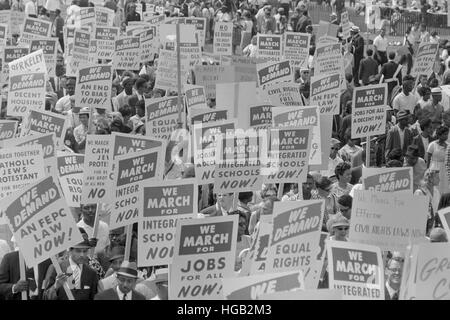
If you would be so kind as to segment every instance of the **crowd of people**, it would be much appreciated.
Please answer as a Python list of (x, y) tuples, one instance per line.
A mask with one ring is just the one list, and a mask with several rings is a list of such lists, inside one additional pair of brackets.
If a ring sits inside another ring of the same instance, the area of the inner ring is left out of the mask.
[[(346, 87), (340, 98), (340, 113), (334, 117), (327, 170), (310, 171), (304, 184), (286, 183), (266, 185), (259, 191), (241, 192), (237, 195), (215, 193), (212, 186), (199, 186), (199, 212), (204, 218), (239, 214), (239, 222), (235, 272), (240, 270), (256, 233), (261, 216), (273, 213), (274, 202), (319, 199), (325, 200), (325, 211), (322, 228), (332, 240), (347, 241), (354, 191), (362, 189), (361, 178), (363, 169), (368, 164), (372, 167), (413, 167), (414, 194), (427, 196), (428, 205), (426, 234), (431, 242), (444, 242), (448, 239), (436, 211), (450, 206), (449, 174), (450, 170), (449, 147), (450, 108), (442, 102), (443, 92), (441, 87), (450, 83), (450, 67), (449, 46), (435, 34), (429, 34), (426, 25), (420, 23), (408, 31), (404, 38), (404, 50), (400, 53), (390, 50), (385, 30), (381, 29), (371, 45), (361, 34), (358, 26), (352, 25), (350, 38), (344, 38), (341, 26), (336, 36), (341, 43), (346, 65), (345, 81)], [(111, 230), (106, 222), (101, 221), (95, 239), (92, 232), (98, 205), (82, 205), (72, 209), (84, 241), (60, 254), (59, 262), (64, 273), (58, 273), (49, 259), (27, 271), (27, 280), (20, 280), (18, 251), (13, 251), (6, 240), (0, 240), (0, 299), (21, 299), (21, 292), (27, 292), (30, 299), (68, 299), (62, 285), (71, 277), (71, 284), (76, 300), (164, 300), (168, 298), (168, 266), (137, 268), (137, 224), (133, 226), (130, 259), (124, 262), (126, 238), (124, 228)], [(58, 77), (50, 81), (47, 87), (46, 110), (66, 116), (69, 126), (64, 140), (67, 151), (84, 154), (86, 147), (86, 137), (90, 134), (108, 134), (119, 132), (134, 135), (146, 135), (145, 116), (145, 100), (175, 94), (154, 87), (158, 61), (157, 55), (154, 61), (145, 62), (140, 72), (127, 71), (115, 73), (112, 85), (111, 109), (98, 108), (93, 112), (88, 108), (81, 108), (75, 104), (76, 78), (65, 76), (64, 59), (59, 59)], [(206, 44), (214, 41), (214, 22), (234, 22), (233, 38), (234, 54), (256, 57), (256, 34), (282, 34), (287, 31), (311, 33), (310, 54), (307, 69), (299, 70), (296, 82), (307, 106), (309, 102), (310, 74), (313, 64), (316, 42), (312, 19), (308, 14), (308, 3), (304, 1), (231, 1), (201, 1), (182, 0), (176, 3), (154, 3), (163, 6), (166, 17), (206, 17)], [(388, 83), (389, 107), (385, 134), (372, 137), (369, 155), (365, 147), (366, 141), (351, 138), (352, 117), (351, 112), (354, 88), (381, 82)], [(63, 27), (77, 8), (92, 5), (86, 1), (76, 0), (67, 9), (67, 21), (61, 17), (61, 2), (48, 0), (41, 6), (31, 0), (24, 5), (15, 0), (11, 5), (11, 10), (24, 10), (26, 15), (51, 20), (54, 26), (53, 35), (61, 39), (60, 58), (64, 51)], [(411, 74), (417, 42), (440, 43), (439, 68), (429, 75), (421, 75), (417, 80)], [(397, 252), (386, 252), (386, 299), (398, 299), (404, 255)], [(118, 13), (113, 25), (126, 29), (128, 22), (141, 20), (140, 13), (136, 12), (136, 0), (127, 0), (122, 8), (116, 0), (107, 0), (104, 5)], [(182, 163), (166, 156), (164, 175), (166, 179), (181, 179), (195, 176), (193, 159), (188, 159)], [(345, 2), (337, 0), (330, 3), (336, 11), (330, 17), (330, 24), (340, 25), (341, 14), (345, 8)], [(6, 99), (3, 99), (0, 119), (20, 119), (6, 115)], [(319, 287), (327, 288), (327, 272), (322, 274)], [(165, 154), (170, 155), (177, 144), (171, 141)], [(207, 99), (208, 108), (215, 108), (215, 99)], [(2, 95), (7, 96), (9, 90), (5, 85)], [(216, 63), (205, 58), (203, 64)], [(183, 158), (181, 147), (177, 159)], [(250, 38), (242, 36), (245, 32), (250, 33)], [(242, 39), (252, 39), (246, 44)]]

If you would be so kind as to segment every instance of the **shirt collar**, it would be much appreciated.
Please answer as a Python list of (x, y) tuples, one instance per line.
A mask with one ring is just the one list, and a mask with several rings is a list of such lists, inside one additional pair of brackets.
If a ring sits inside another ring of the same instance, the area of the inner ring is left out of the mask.
[[(119, 300), (122, 300), (124, 295), (124, 294), (120, 289), (118, 285), (116, 288), (116, 292), (117, 291), (119, 298)], [(126, 300), (131, 300), (131, 291), (127, 293), (126, 296)]]
[(79, 264), (81, 265), (75, 263), (69, 255), (69, 260), (68, 258), (71, 267), (74, 271), (75, 268), (80, 268), (78, 269), (82, 270), (82, 264)]
[(399, 290), (395, 290), (389, 285), (389, 281), (386, 281), (386, 288), (391, 298), (394, 294), (399, 293)]

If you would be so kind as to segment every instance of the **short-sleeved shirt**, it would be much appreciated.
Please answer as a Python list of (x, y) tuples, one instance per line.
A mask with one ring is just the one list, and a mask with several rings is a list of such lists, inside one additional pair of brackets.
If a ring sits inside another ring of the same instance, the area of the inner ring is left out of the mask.
[(413, 94), (411, 93), (407, 96), (402, 92), (401, 92), (394, 98), (393, 103), (393, 109), (399, 111), (403, 110), (408, 111), (413, 114), (414, 109), (418, 102), (418, 98)]
[(376, 50), (384, 52), (386, 51), (388, 46), (388, 42), (386, 38), (385, 37), (381, 37), (381, 35), (378, 35), (374, 40), (373, 45), (378, 49)]

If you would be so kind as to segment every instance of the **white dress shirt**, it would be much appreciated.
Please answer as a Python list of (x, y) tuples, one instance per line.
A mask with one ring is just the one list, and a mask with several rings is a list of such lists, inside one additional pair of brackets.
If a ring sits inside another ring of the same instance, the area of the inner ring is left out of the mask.
[[(119, 286), (117, 286), (116, 289), (117, 293), (119, 297), (119, 300), (123, 300), (124, 295), (125, 295), (119, 288)], [(131, 295), (132, 297), (132, 292), (130, 292), (132, 291), (128, 292), (125, 297), (125, 300), (132, 300), (131, 297), (132, 299)]]
[[(74, 262), (70, 256), (69, 259), (70, 266), (67, 268), (71, 270), (72, 276), (76, 271), (78, 268), (80, 280), (76, 283), (72, 282), (73, 283), (69, 283), (69, 287), (72, 287), (72, 285), (74, 289), (81, 289), (81, 276), (83, 268), (83, 265), (81, 264), (79, 265)], [(73, 280), (75, 280), (74, 278)]]
[[(95, 253), (97, 253), (102, 251), (106, 248), (105, 247), (109, 245), (109, 227), (105, 222), (101, 221), (99, 221), (98, 229), (96, 238), (98, 239), (97, 244), (95, 248)], [(90, 226), (85, 223), (83, 219), (77, 223), (77, 226), (83, 228), (86, 232), (90, 238), (94, 237), (93, 236), (93, 227)]]

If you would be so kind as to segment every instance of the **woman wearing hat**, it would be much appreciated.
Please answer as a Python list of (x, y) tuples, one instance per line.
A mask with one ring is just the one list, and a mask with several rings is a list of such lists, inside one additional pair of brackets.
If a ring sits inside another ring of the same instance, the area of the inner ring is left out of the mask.
[(334, 216), (337, 212), (337, 199), (336, 195), (332, 191), (333, 186), (332, 181), (325, 177), (321, 177), (316, 183), (317, 192), (319, 198), (325, 200), (325, 206), (323, 223), (322, 230), (325, 231), (327, 230), (326, 225), (330, 218)]
[(330, 235), (330, 240), (339, 241), (348, 241), (348, 232), (350, 224), (349, 223), (348, 219), (346, 218), (341, 214), (337, 214), (332, 218), (330, 219), (327, 225), (331, 236)]
[(439, 171), (439, 176), (440, 180), (439, 187), (439, 192), (442, 194), (448, 192), (449, 188), (447, 173), (445, 162), (448, 146), (447, 141), (449, 133), (449, 128), (445, 126), (440, 126), (436, 131), (437, 140), (431, 142), (428, 146), (427, 152), (429, 161), (428, 162), (428, 167), (433, 170)]

